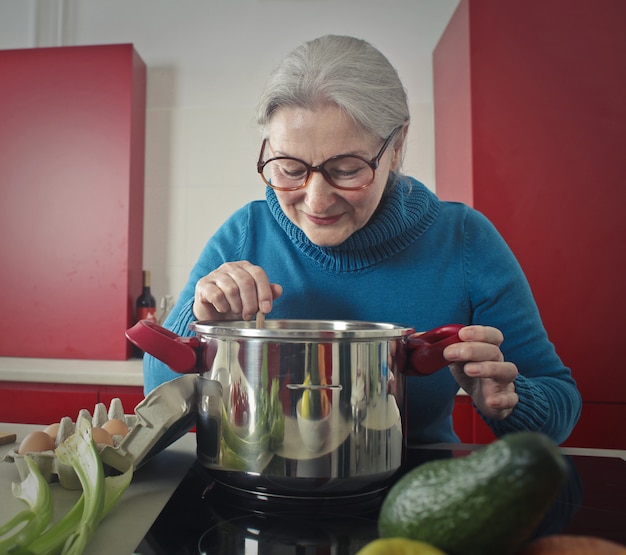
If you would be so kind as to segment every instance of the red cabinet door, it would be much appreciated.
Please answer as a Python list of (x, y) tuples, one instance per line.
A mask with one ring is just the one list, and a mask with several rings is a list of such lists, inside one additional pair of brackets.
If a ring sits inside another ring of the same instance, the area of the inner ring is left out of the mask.
[(80, 410), (86, 409), (93, 413), (95, 406), (98, 402), (98, 386), (57, 384), (0, 382), (0, 421), (47, 425), (56, 422), (67, 415), (75, 421)]
[(453, 414), (452, 413), (454, 431), (463, 443), (475, 443), (474, 432), (474, 419), (475, 411), (472, 405), (472, 399), (468, 396), (462, 395), (458, 395), (455, 400)]
[(584, 447), (604, 449), (626, 449), (626, 430), (624, 426), (626, 419), (626, 404), (596, 403), (583, 403), (581, 418), (571, 435), (563, 445), (571, 447)]
[(19, 382), (0, 382), (0, 421), (22, 423), (47, 425), (58, 421), (66, 416), (75, 421), (80, 411), (84, 408), (93, 414), (97, 403), (103, 403), (108, 410), (112, 399), (119, 398), (126, 414), (134, 414), (134, 409), (144, 398), (142, 386), (113, 386), (91, 385), (56, 384)]
[(616, 431), (610, 435), (606, 418), (626, 412), (626, 373), (611, 346), (622, 344), (626, 298), (624, 291), (626, 219), (623, 214), (626, 201), (624, 144), (626, 140), (626, 72), (617, 69), (626, 67), (626, 4), (623, 0), (515, 2), (461, 0), (433, 53), (437, 193), (443, 199), (465, 201), (486, 215), (497, 227), (518, 258), (528, 278), (552, 342), (577, 381), (585, 403), (582, 418), (571, 439), (578, 446), (626, 448), (626, 434)]
[(129, 359), (130, 347), (123, 332), (133, 321), (131, 300), (141, 292), (143, 235), (144, 155), (146, 68), (131, 44), (69, 47), (37, 48), (0, 51), (0, 259), (3, 265), (0, 274), (1, 307), (4, 317), (0, 319), (0, 356), (113, 360)]

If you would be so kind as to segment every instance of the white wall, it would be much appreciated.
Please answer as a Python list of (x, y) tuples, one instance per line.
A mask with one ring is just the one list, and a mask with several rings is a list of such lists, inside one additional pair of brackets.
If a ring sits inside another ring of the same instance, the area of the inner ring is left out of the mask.
[(0, 0), (0, 49), (116, 43), (133, 43), (148, 68), (144, 268), (152, 270), (153, 291), (158, 300), (167, 293), (177, 297), (204, 243), (230, 213), (249, 200), (263, 198), (264, 188), (255, 167), (260, 142), (255, 123), (255, 103), (267, 76), (283, 55), (303, 41), (328, 33), (349, 34), (366, 39), (381, 50), (396, 67), (408, 90), (412, 121), (404, 170), (435, 190), (432, 79), (432, 51), (460, 0)]

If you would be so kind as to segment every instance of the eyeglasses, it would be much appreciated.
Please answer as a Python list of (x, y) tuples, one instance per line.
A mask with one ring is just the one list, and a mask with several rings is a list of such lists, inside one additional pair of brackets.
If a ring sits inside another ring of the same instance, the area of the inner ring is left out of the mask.
[(400, 128), (399, 126), (388, 136), (377, 155), (371, 161), (360, 156), (347, 154), (334, 156), (317, 166), (312, 166), (306, 162), (297, 158), (282, 156), (272, 158), (263, 162), (263, 155), (269, 139), (263, 140), (257, 165), (257, 169), (263, 180), (269, 187), (281, 191), (294, 191), (306, 187), (310, 180), (313, 172), (320, 172), (331, 186), (341, 190), (357, 190), (367, 188), (374, 180), (375, 172), (384, 153)]

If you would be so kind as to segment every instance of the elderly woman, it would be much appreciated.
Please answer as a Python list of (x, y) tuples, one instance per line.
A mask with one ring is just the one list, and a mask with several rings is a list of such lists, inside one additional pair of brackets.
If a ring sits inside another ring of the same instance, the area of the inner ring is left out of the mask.
[[(408, 378), (408, 434), (416, 442), (458, 441), (450, 415), (459, 386), (470, 395), (477, 410), (497, 436), (517, 430), (538, 430), (561, 442), (567, 438), (579, 416), (582, 401), (570, 372), (563, 364), (549, 341), (523, 271), (498, 232), (483, 215), (460, 203), (442, 202), (420, 182), (400, 172), (409, 120), (406, 92), (394, 68), (380, 52), (363, 40), (340, 36), (325, 36), (306, 43), (288, 54), (271, 76), (259, 101), (258, 120), (263, 136), (257, 167), (267, 199), (250, 203), (235, 212), (209, 240), (164, 326), (180, 335), (190, 335), (189, 324), (196, 320), (251, 320), (259, 310), (276, 318), (334, 319), (397, 322), (420, 331), (451, 323), (465, 324), (459, 333), (461, 341), (444, 349), (449, 368), (428, 377)], [(177, 375), (148, 354), (144, 363), (146, 392)]]

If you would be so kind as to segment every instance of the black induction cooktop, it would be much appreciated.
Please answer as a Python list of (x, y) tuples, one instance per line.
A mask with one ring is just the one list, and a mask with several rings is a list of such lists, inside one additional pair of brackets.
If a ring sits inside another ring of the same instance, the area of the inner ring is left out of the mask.
[[(189, 554), (224, 555), (324, 555), (329, 554), (352, 555), (369, 542), (377, 538), (377, 518), (379, 508), (386, 491), (360, 499), (328, 500), (283, 499), (275, 500), (249, 498), (216, 481), (197, 461), (191, 468), (136, 550), (138, 555)], [(597, 536), (626, 544), (626, 461), (619, 458), (574, 455), (566, 457), (570, 468), (569, 481), (536, 532), (536, 536), (561, 533)], [(408, 448), (404, 472), (428, 460), (462, 455), (462, 448), (451, 451), (438, 449)]]

